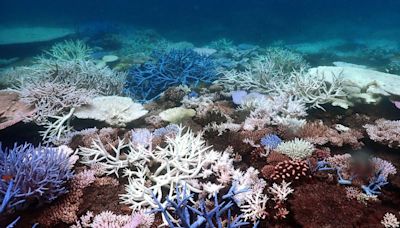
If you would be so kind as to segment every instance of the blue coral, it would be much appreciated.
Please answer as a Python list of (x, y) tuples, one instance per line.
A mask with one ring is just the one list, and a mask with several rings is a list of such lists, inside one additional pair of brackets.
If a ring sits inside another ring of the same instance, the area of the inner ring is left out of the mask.
[(373, 177), (368, 185), (363, 185), (361, 186), (363, 190), (368, 196), (377, 195), (381, 193), (380, 190), (384, 185), (388, 184), (388, 182), (384, 175), (382, 175), (382, 170), (380, 170), (380, 171), (376, 173), (374, 177)]
[[(200, 200), (199, 208), (197, 209), (189, 204), (193, 199), (193, 195), (189, 195), (186, 191), (186, 187), (185, 186), (181, 192), (177, 186), (176, 189), (176, 197), (174, 200), (168, 199), (165, 207), (153, 195), (153, 198), (158, 207), (158, 208), (152, 211), (152, 213), (159, 212), (163, 214), (167, 222), (169, 227), (173, 228), (178, 227), (188, 227), (192, 228), (203, 227), (223, 227), (222, 217), (227, 217), (227, 222), (226, 227), (230, 228), (234, 228), (248, 225), (248, 223), (243, 221), (240, 214), (233, 221), (231, 216), (234, 205), (236, 205), (234, 198), (235, 195), (247, 190), (236, 191), (236, 185), (233, 185), (227, 194), (222, 197), (222, 202), (219, 201), (217, 195), (214, 196), (214, 208), (207, 208), (204, 200)], [(179, 218), (178, 224), (170, 219), (169, 213), (173, 213), (173, 216)], [(256, 223), (255, 228), (258, 223)]]
[(28, 204), (32, 202), (44, 203), (51, 202), (59, 196), (67, 192), (65, 185), (66, 181), (72, 178), (73, 174), (68, 155), (54, 148), (42, 147), (35, 147), (31, 144), (16, 145), (11, 149), (2, 149), (0, 143), (0, 171), (1, 175), (0, 184), (0, 201), (2, 201), (2, 211), (4, 206), (10, 208), (23, 203)]
[(216, 66), (214, 62), (211, 58), (199, 54), (190, 49), (184, 49), (182, 50), (172, 50), (166, 53), (158, 52), (154, 52), (152, 55), (153, 61), (150, 61), (138, 67), (135, 67), (130, 70), (125, 85), (125, 92), (129, 95), (138, 100), (144, 102), (150, 101), (156, 99), (168, 88), (172, 86), (183, 85), (191, 87), (196, 87), (202, 84), (209, 84), (217, 78)]
[(269, 134), (265, 136), (261, 139), (261, 145), (262, 145), (267, 148), (272, 150), (277, 148), (282, 142), (282, 141), (277, 135), (273, 134)]

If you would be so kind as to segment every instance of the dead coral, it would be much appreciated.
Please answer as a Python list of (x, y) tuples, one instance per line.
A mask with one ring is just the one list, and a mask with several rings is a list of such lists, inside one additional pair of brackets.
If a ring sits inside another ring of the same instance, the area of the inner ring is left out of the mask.
[(372, 124), (367, 124), (363, 126), (366, 130), (371, 140), (375, 141), (388, 146), (392, 148), (400, 148), (400, 120), (392, 121), (383, 119), (380, 119), (376, 120), (374, 125)]

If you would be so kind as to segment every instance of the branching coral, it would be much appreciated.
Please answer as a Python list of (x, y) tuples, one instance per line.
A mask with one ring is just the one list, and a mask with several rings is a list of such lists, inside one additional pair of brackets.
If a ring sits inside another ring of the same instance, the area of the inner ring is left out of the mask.
[(86, 170), (79, 173), (74, 176), (71, 181), (71, 186), (68, 194), (63, 198), (59, 201), (42, 211), (37, 220), (40, 224), (48, 227), (52, 227), (60, 222), (70, 224), (78, 219), (77, 213), (80, 205), (82, 201), (83, 191), (86, 188), (90, 185), (95, 181), (95, 172), (92, 170)]
[(195, 87), (203, 83), (210, 83), (216, 79), (217, 75), (213, 61), (209, 58), (205, 56), (202, 56), (189, 49), (185, 49), (183, 50), (175, 50), (165, 53), (154, 53), (153, 55), (154, 61), (145, 63), (144, 65), (131, 69), (127, 78), (125, 89), (126, 93), (142, 101), (149, 101), (158, 98), (168, 87), (180, 85), (185, 85), (191, 87)]
[(371, 139), (376, 142), (379, 142), (383, 144), (387, 145), (392, 148), (399, 148), (400, 146), (400, 122), (399, 120), (395, 121), (393, 121), (382, 119), (378, 119), (380, 120), (375, 121), (375, 125), (371, 124), (363, 125), (366, 130), (370, 138)]
[(64, 61), (79, 60), (85, 60), (89, 59), (90, 55), (91, 51), (92, 52), (91, 48), (86, 45), (83, 41), (79, 40), (71, 41), (73, 40), (67, 41), (69, 40), (53, 45), (49, 51), (45, 51), (45, 56), (41, 58), (47, 58)]
[[(241, 215), (238, 215), (234, 220), (232, 216), (232, 208), (235, 204), (234, 196), (242, 192), (236, 190), (235, 186), (234, 184), (226, 195), (222, 196), (222, 202), (219, 201), (216, 193), (214, 196), (214, 204), (212, 209), (207, 208), (205, 200), (201, 200), (198, 208), (194, 205), (190, 205), (192, 200), (192, 195), (188, 194), (185, 185), (181, 191), (177, 186), (176, 191), (176, 198), (174, 199), (168, 198), (166, 205), (162, 205), (158, 199), (154, 197), (157, 207), (153, 212), (161, 212), (164, 220), (165, 225), (167, 225), (172, 228), (177, 227), (217, 227), (215, 226), (221, 227), (226, 223), (226, 227), (231, 228), (247, 225), (248, 223), (241, 221)], [(223, 216), (227, 214), (227, 221), (223, 221)], [(175, 219), (176, 216), (179, 219)]]
[(36, 149), (32, 144), (16, 145), (12, 149), (2, 149), (0, 144), (0, 173), (4, 176), (9, 177), (9, 179), (0, 179), (0, 191), (2, 196), (6, 191), (9, 185), (11, 179), (15, 183), (13, 189), (16, 193), (9, 202), (12, 205), (23, 203), (28, 204), (35, 200), (41, 203), (47, 203), (52, 201), (61, 195), (67, 192), (65, 184), (73, 175), (70, 157), (71, 153), (65, 150), (38, 146)]
[(381, 222), (382, 225), (386, 228), (396, 228), (400, 227), (400, 223), (395, 215), (391, 213), (386, 213), (383, 218)]
[(334, 146), (342, 147), (346, 144), (350, 145), (352, 148), (356, 149), (360, 148), (364, 144), (359, 140), (363, 138), (363, 134), (357, 130), (351, 129), (347, 129), (343, 130), (339, 128), (339, 130), (324, 125), (322, 121), (316, 121), (314, 122), (306, 123), (300, 130), (298, 134), (300, 137), (314, 144), (320, 145), (324, 145), (328, 143)]
[(78, 107), (85, 104), (89, 103), (90, 99), (95, 96), (96, 92), (87, 89), (81, 88), (77, 88), (76, 86), (69, 84), (46, 82), (33, 82), (26, 85), (20, 89), (21, 99), (28, 104), (36, 106), (36, 112), (32, 118), (36, 123), (43, 124), (48, 121), (47, 117), (59, 115), (69, 111), (71, 108)]
[(114, 228), (150, 228), (154, 221), (154, 215), (146, 213), (147, 212), (142, 211), (134, 213), (130, 216), (126, 215), (117, 215), (110, 211), (104, 211), (94, 217), (93, 212), (89, 211), (84, 215), (80, 219), (75, 225), (71, 226), (71, 228), (83, 228), (87, 227), (96, 228), (102, 228), (107, 227)]
[[(201, 134), (196, 136), (190, 131), (184, 132), (184, 128), (180, 127), (178, 132), (174, 138), (167, 138), (167, 147), (158, 147), (154, 152), (150, 146), (146, 147), (142, 145), (136, 147), (131, 144), (128, 156), (128, 161), (136, 166), (135, 169), (125, 169), (125, 173), (129, 178), (129, 183), (126, 188), (127, 193), (120, 196), (124, 203), (129, 204), (133, 208), (139, 208), (149, 206), (155, 206), (152, 200), (152, 193), (160, 201), (165, 197), (161, 188), (165, 188), (169, 190), (168, 197), (172, 198), (173, 190), (180, 180), (188, 180), (202, 177), (204, 169), (217, 161), (220, 157), (220, 153), (210, 150), (210, 147), (206, 146)], [(187, 183), (188, 190), (200, 193), (202, 190)], [(155, 171), (150, 171), (149, 164), (158, 164)]]

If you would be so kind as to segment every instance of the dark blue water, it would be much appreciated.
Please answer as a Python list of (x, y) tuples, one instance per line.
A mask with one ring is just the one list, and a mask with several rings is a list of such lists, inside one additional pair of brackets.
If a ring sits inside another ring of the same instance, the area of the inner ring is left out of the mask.
[(78, 26), (88, 22), (105, 21), (154, 29), (169, 39), (182, 40), (189, 40), (193, 42), (205, 42), (217, 38), (226, 37), (236, 41), (260, 43), (276, 40), (294, 41), (338, 37), (351, 39), (368, 36), (373, 37), (400, 37), (398, 29), (400, 25), (400, 0), (369, 0), (365, 1), (333, 0), (203, 0), (148, 0), (144, 1), (114, 0), (88, 1), (76, 0), (62, 1), (44, 0), (40, 1), (24, 0), (11, 1), (1, 0), (0, 5), (1, 24), (35, 24), (57, 25), (65, 24)]

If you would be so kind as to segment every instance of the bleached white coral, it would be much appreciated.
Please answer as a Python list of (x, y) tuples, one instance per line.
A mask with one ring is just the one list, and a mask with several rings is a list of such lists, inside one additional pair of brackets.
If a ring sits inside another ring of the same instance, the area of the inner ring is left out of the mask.
[(388, 161), (384, 160), (380, 158), (375, 157), (371, 159), (372, 162), (375, 167), (375, 170), (381, 174), (385, 179), (390, 175), (394, 175), (398, 172), (397, 171), (394, 165)]
[(49, 58), (65, 61), (76, 60), (86, 60), (90, 58), (91, 48), (84, 43), (82, 40), (68, 41), (68, 40), (63, 42), (53, 45), (49, 51), (45, 51), (46, 56), (44, 57)]
[(300, 139), (296, 138), (296, 139), (286, 142), (281, 143), (276, 149), (276, 151), (277, 151), (288, 156), (293, 159), (303, 159), (310, 156), (313, 152), (315, 148), (314, 147), (311, 143), (302, 139)]
[(278, 202), (282, 202), (286, 200), (288, 195), (294, 192), (294, 191), (290, 186), (291, 183), (290, 182), (286, 183), (284, 180), (280, 185), (274, 182), (272, 187), (269, 187), (269, 191), (274, 195), (274, 198), (273, 199)]
[(381, 221), (381, 224), (386, 228), (396, 228), (400, 227), (400, 223), (395, 215), (391, 213), (386, 213)]
[(204, 192), (208, 194), (208, 198), (210, 198), (218, 194), (220, 190), (224, 188), (224, 186), (220, 184), (210, 183), (212, 182), (208, 182), (204, 184), (202, 184), (203, 190)]
[(127, 97), (113, 96), (103, 96), (101, 97), (96, 97), (87, 105), (77, 108), (74, 114), (77, 117), (83, 119), (94, 119), (99, 121), (103, 121), (112, 126), (119, 127), (125, 127), (129, 123), (147, 114), (148, 111), (139, 103), (135, 103), (132, 99)]
[(246, 220), (250, 220), (254, 222), (261, 219), (265, 219), (267, 215), (266, 209), (266, 205), (268, 200), (268, 196), (259, 191), (256, 192), (251, 194), (247, 195), (242, 205), (240, 205), (240, 209), (243, 213), (243, 218)]
[(92, 144), (91, 148), (81, 147), (78, 152), (82, 157), (82, 164), (92, 165), (96, 164), (97, 166), (101, 166), (101, 169), (108, 175), (112, 174), (119, 175), (118, 172), (119, 170), (128, 166), (128, 161), (123, 151), (125, 149), (128, 147), (128, 144), (121, 140), (120, 139), (117, 147), (111, 145), (113, 152), (111, 153), (106, 150), (105, 146), (100, 139), (95, 139)]
[[(128, 160), (135, 165), (124, 170), (129, 182), (126, 188), (127, 193), (121, 195), (122, 202), (129, 205), (133, 208), (156, 207), (152, 198), (152, 193), (161, 203), (167, 195), (172, 200), (174, 197), (176, 185), (180, 186), (184, 182), (188, 192), (194, 192), (199, 193), (203, 191), (197, 187), (190, 184), (190, 181), (186, 182), (184, 181), (203, 177), (203, 170), (209, 170), (209, 167), (216, 162), (221, 156), (218, 152), (213, 151), (205, 142), (202, 138), (202, 134), (196, 135), (183, 127), (180, 127), (174, 138), (167, 138), (166, 147), (159, 147), (152, 151), (143, 147), (136, 149), (131, 147), (128, 156)], [(150, 165), (156, 165), (156, 169), (151, 171), (148, 167)], [(167, 194), (163, 194), (163, 189), (168, 189)]]

